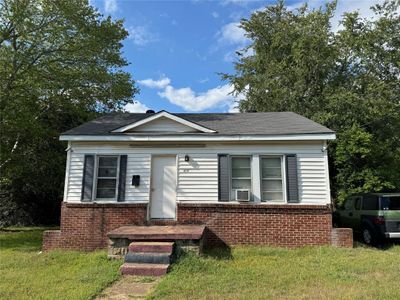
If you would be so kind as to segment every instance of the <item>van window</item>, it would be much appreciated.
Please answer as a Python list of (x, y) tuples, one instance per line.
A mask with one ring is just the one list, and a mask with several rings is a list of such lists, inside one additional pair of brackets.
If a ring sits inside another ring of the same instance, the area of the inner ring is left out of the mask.
[(379, 209), (379, 205), (378, 196), (374, 195), (366, 195), (363, 197), (362, 206), (362, 210), (377, 210)]
[(400, 210), (400, 196), (395, 196), (397, 197), (383, 197), (381, 198), (382, 208), (384, 210)]
[(357, 196), (356, 198), (355, 196), (355, 208), (356, 210), (360, 210), (361, 206), (361, 202), (362, 198), (361, 196)]
[(354, 208), (354, 198), (349, 198), (345, 201), (344, 206), (344, 208), (347, 210), (353, 210)]

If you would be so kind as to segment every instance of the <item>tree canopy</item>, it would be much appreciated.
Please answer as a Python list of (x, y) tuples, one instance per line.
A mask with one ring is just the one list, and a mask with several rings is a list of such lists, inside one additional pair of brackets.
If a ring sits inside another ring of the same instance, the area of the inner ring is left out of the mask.
[(248, 19), (242, 19), (241, 25), (250, 41), (249, 46), (238, 53), (234, 74), (224, 74), (223, 78), (231, 82), (234, 87), (234, 93), (246, 95), (238, 104), (241, 111), (294, 111), (323, 124), (337, 132), (337, 141), (330, 143), (331, 173), (333, 190), (340, 202), (347, 194), (365, 191), (386, 191), (400, 189), (400, 22), (399, 11), (400, 5), (398, 1), (388, 1), (373, 7), (374, 17), (369, 19), (361, 18), (358, 12), (348, 12), (343, 15), (338, 28), (332, 28), (332, 20), (336, 7), (335, 1), (317, 9), (310, 9), (305, 5), (296, 10), (289, 10), (283, 1), (279, 1), (276, 5), (268, 6), (263, 10), (256, 12)]
[(54, 217), (59, 215), (59, 199), (61, 199), (64, 176), (66, 144), (60, 143), (58, 139), (60, 133), (94, 117), (101, 113), (119, 109), (131, 102), (138, 91), (130, 74), (122, 70), (128, 63), (121, 55), (122, 41), (129, 34), (123, 27), (123, 21), (104, 17), (85, 0), (56, 1), (44, 0), (5, 0), (0, 2), (0, 97), (1, 127), (0, 154), (1, 188), (0, 225), (2, 220), (34, 220), (38, 222), (54, 222)]

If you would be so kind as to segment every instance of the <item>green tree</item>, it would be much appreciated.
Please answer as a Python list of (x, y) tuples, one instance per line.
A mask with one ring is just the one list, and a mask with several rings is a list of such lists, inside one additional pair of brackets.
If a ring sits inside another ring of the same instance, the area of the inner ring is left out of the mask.
[(138, 91), (129, 73), (124, 72), (122, 68), (128, 64), (121, 54), (122, 42), (128, 35), (121, 20), (114, 21), (109, 17), (105, 18), (84, 0), (53, 1), (49, 0), (5, 0), (0, 3), (0, 99), (1, 125), (0, 156), (1, 186), (0, 220), (17, 221), (21, 219), (39, 222), (53, 221), (58, 214), (59, 200), (62, 195), (66, 145), (59, 142), (58, 137), (60, 133), (102, 113), (120, 109), (132, 100)]
[[(331, 22), (336, 6), (336, 1), (318, 9), (311, 10), (305, 5), (295, 11), (288, 10), (282, 0), (275, 5), (266, 7), (265, 10), (254, 13), (249, 19), (242, 19), (241, 25), (250, 41), (249, 46), (238, 53), (234, 74), (224, 74), (223, 78), (230, 81), (234, 88), (234, 92), (245, 94), (245, 99), (239, 102), (240, 111), (294, 111), (329, 127), (337, 132), (337, 141), (330, 143), (331, 170), (333, 191), (340, 201), (349, 193), (365, 191), (376, 191), (400, 189), (400, 35), (399, 1), (389, 1), (371, 8), (376, 16), (371, 19), (361, 18), (357, 12), (348, 12), (342, 17), (340, 29), (334, 32), (331, 27)], [(246, 55), (249, 49), (253, 49), (251, 55)]]

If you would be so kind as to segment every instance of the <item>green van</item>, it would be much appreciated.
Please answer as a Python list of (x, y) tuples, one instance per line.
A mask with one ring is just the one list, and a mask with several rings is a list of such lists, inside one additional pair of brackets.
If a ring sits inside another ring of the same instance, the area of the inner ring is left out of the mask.
[(392, 239), (396, 239), (400, 238), (400, 193), (367, 193), (361, 194), (353, 195), (346, 199), (341, 207), (337, 209), (334, 215), (334, 221), (341, 227), (347, 227), (352, 228), (354, 232), (358, 232), (362, 234), (363, 241), (367, 244), (375, 244), (385, 238)]

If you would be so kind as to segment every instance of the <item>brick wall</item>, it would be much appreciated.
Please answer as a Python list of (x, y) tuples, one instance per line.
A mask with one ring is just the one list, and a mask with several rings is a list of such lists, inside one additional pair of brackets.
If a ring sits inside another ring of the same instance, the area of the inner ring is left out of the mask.
[(89, 251), (101, 248), (105, 248), (108, 240), (106, 234), (110, 231), (124, 225), (145, 225), (147, 214), (147, 204), (106, 204), (80, 203), (76, 204), (63, 202), (61, 209), (61, 217), (60, 232), (58, 235), (47, 231), (44, 233), (43, 246), (43, 250), (48, 250), (56, 248), (69, 249), (73, 249)]
[[(254, 204), (178, 204), (177, 221), (172, 224), (203, 224), (207, 225), (206, 234), (206, 242), (212, 245), (219, 244), (233, 245), (238, 244), (265, 244), (288, 247), (294, 247), (306, 245), (325, 245), (331, 243), (331, 207), (321, 205), (276, 205)], [(63, 203), (61, 211), (61, 224), (60, 231), (48, 231), (44, 233), (43, 250), (48, 250), (56, 248), (69, 249), (76, 249), (89, 251), (107, 246), (107, 232), (124, 225), (143, 225), (148, 224), (146, 220), (147, 212), (147, 204), (123, 204)], [(151, 225), (164, 225), (156, 222)]]
[(61, 231), (59, 230), (48, 230), (43, 233), (43, 241), (42, 250), (45, 251), (51, 250), (53, 249), (62, 248), (61, 243), (62, 242), (61, 235)]
[(287, 247), (296, 247), (306, 245), (325, 245), (330, 244), (332, 227), (331, 210), (330, 206), (312, 205), (300, 205), (230, 204), (179, 204), (178, 217), (179, 223), (185, 224), (192, 223), (199, 223), (207, 225), (207, 242), (213, 244), (264, 244)]
[(350, 228), (332, 228), (331, 240), (331, 244), (336, 247), (343, 247), (352, 248), (353, 246), (353, 230)]

